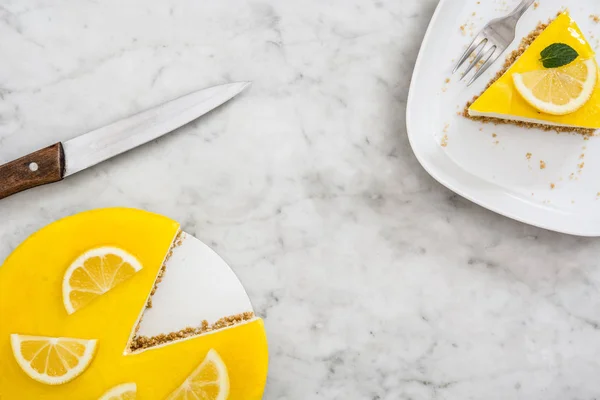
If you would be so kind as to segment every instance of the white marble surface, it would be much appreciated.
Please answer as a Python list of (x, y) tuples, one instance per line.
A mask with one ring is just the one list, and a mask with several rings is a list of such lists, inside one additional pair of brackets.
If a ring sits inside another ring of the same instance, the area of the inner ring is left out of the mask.
[(184, 228), (216, 249), (239, 275), (267, 326), (271, 351), (271, 368), (265, 399), (461, 400), (465, 399), (592, 400), (600, 395), (600, 242), (547, 232), (503, 218), (459, 198), (432, 180), (416, 161), (407, 142), (404, 113), (411, 71), (425, 30), (437, 0), (266, 0), (262, 1), (222, 0), (0, 0), (0, 161), (5, 161), (60, 140), (64, 140), (132, 113), (196, 89), (233, 80), (254, 80), (252, 89), (218, 111), (162, 139), (54, 185), (40, 188), (0, 201), (0, 260), (33, 231), (60, 217), (92, 208), (120, 205), (156, 211), (180, 220)]

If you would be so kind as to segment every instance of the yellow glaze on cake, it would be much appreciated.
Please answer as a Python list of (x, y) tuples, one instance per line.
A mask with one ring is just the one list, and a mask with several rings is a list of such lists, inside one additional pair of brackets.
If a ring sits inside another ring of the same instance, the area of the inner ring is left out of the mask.
[[(143, 309), (165, 257), (179, 229), (178, 223), (162, 216), (134, 209), (105, 209), (87, 212), (61, 220), (39, 231), (19, 246), (0, 269), (0, 396), (2, 400), (25, 399), (96, 399), (113, 386), (126, 382), (136, 382), (138, 390), (137, 399), (163, 399), (181, 384), (204, 358), (211, 348), (218, 352), (228, 368), (231, 387), (229, 400), (257, 400), (262, 397), (267, 371), (267, 346), (263, 323), (260, 319), (209, 334), (171, 343), (134, 354), (123, 355), (132, 331)], [(10, 345), (10, 337), (12, 333), (98, 340), (96, 356), (86, 371), (74, 380), (63, 385), (51, 386), (36, 382), (25, 374), (14, 359)], [(72, 315), (68, 315), (62, 303), (62, 278), (69, 264), (85, 251), (98, 246), (116, 246), (132, 254), (141, 262), (143, 268), (127, 281), (103, 295)]]
[(540, 124), (564, 126), (592, 129), (600, 129), (600, 90), (597, 86), (590, 100), (580, 109), (573, 113), (560, 116), (552, 115), (540, 112), (530, 105), (519, 95), (513, 83), (512, 73), (521, 73), (543, 68), (540, 58), (540, 52), (553, 43), (565, 43), (574, 48), (579, 54), (578, 60), (586, 60), (595, 57), (595, 53), (579, 28), (566, 12), (559, 15), (540, 35), (509, 69), (506, 73), (488, 88), (469, 108), (469, 115), (474, 116), (492, 117), (516, 121), (531, 122)]

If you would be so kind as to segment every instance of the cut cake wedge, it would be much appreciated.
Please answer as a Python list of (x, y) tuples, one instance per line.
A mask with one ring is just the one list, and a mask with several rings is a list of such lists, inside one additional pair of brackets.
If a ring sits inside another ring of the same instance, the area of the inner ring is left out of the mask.
[(540, 56), (541, 51), (555, 43), (564, 43), (576, 50), (579, 55), (576, 61), (595, 59), (595, 53), (578, 26), (567, 12), (562, 12), (550, 24), (541, 24), (531, 34), (524, 38), (520, 46), (508, 57), (504, 67), (490, 83), (485, 91), (468, 104), (465, 110), (465, 116), (486, 122), (515, 124), (529, 128), (537, 128), (545, 130), (553, 130), (561, 132), (576, 132), (588, 135), (593, 134), (594, 130), (600, 129), (600, 90), (597, 83), (591, 98), (585, 105), (575, 112), (565, 115), (552, 115), (539, 111), (528, 103), (518, 92), (513, 82), (513, 74), (527, 72), (543, 68)]

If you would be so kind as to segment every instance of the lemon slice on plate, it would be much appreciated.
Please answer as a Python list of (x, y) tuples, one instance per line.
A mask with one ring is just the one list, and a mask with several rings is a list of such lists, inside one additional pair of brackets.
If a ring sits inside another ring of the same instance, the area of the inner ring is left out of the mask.
[(527, 102), (538, 110), (548, 114), (557, 115), (564, 115), (572, 113), (583, 107), (591, 97), (596, 86), (598, 70), (595, 58), (583, 61), (577, 61), (562, 67), (536, 70), (528, 72), (513, 74), (513, 79), (516, 89)]
[(111, 389), (102, 395), (99, 400), (136, 400), (137, 387), (135, 383), (125, 383), (116, 386)]
[(182, 400), (191, 399), (214, 400), (226, 400), (229, 394), (229, 380), (227, 368), (219, 355), (215, 350), (211, 349), (205, 358), (202, 362), (183, 383), (180, 387), (175, 390), (172, 394), (168, 396), (167, 400)]
[(76, 259), (68, 268), (63, 279), (63, 302), (68, 314), (72, 314), (86, 305), (96, 298), (104, 294), (122, 282), (130, 278), (137, 272), (142, 269), (141, 263), (132, 255), (121, 249), (114, 247), (101, 247), (86, 252)]
[(58, 385), (71, 381), (81, 374), (89, 365), (94, 357), (97, 341), (80, 339), (47, 337), (11, 334), (11, 343), (13, 354), (17, 362), (24, 372), (33, 379), (48, 385)]

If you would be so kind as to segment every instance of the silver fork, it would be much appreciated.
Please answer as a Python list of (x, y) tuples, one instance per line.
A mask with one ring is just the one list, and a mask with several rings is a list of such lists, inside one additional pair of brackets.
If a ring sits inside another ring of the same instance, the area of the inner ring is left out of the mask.
[(483, 60), (483, 63), (476, 72), (467, 85), (469, 86), (487, 70), (501, 55), (515, 39), (517, 23), (521, 17), (536, 0), (523, 0), (511, 13), (504, 17), (498, 18), (491, 21), (481, 30), (461, 57), (458, 62), (453, 71), (454, 74), (471, 55), (477, 52), (475, 57), (461, 76), (461, 81), (475, 67)]

